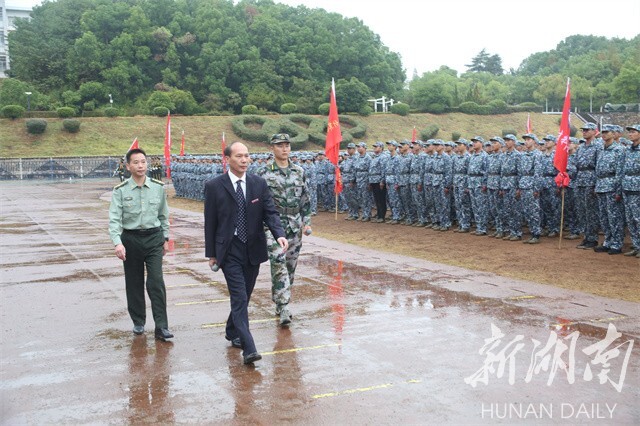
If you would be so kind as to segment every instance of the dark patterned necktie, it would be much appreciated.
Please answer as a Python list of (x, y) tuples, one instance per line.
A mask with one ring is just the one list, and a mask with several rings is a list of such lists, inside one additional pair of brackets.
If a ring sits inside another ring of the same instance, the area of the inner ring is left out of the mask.
[(238, 212), (236, 224), (236, 230), (237, 236), (243, 243), (247, 243), (247, 220), (246, 203), (244, 195), (241, 186), (241, 180), (237, 180), (237, 185), (235, 198), (238, 205)]

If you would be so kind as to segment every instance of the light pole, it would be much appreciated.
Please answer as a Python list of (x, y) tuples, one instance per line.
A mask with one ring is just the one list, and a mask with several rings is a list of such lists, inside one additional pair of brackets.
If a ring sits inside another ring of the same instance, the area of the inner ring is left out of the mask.
[(27, 96), (27, 109), (28, 115), (30, 118), (30, 97), (32, 94), (32, 92), (24, 92)]
[(113, 107), (113, 103), (112, 94), (107, 95), (109, 96), (109, 98), (110, 106)]

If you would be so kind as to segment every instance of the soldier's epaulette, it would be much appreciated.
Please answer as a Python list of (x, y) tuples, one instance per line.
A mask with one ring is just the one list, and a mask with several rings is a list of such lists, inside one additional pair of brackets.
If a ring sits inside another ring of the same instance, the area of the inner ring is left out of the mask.
[(154, 179), (156, 178), (151, 178), (151, 181), (155, 183), (160, 185), (164, 185), (164, 182), (160, 180)]
[(122, 182), (115, 186), (114, 187), (113, 189), (115, 190), (120, 188), (126, 185), (127, 181), (126, 180)]

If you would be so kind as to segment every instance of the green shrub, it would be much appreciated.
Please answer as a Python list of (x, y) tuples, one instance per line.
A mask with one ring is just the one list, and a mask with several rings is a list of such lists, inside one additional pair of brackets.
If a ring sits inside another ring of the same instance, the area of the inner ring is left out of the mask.
[(77, 133), (80, 129), (81, 122), (77, 119), (64, 119), (63, 122), (63, 128), (70, 133)]
[(435, 138), (439, 131), (439, 127), (437, 125), (433, 124), (432, 124), (420, 132), (421, 140), (426, 140)]
[(5, 118), (15, 119), (20, 118), (25, 115), (25, 108), (19, 105), (5, 105), (0, 111), (0, 115)]
[(362, 107), (359, 112), (359, 115), (366, 117), (371, 115), (374, 111), (373, 110), (369, 105), (366, 105)]
[(56, 109), (59, 118), (69, 118), (75, 116), (75, 109), (70, 107), (61, 107)]
[(479, 114), (480, 112), (480, 105), (474, 102), (470, 101), (468, 102), (464, 102), (459, 105), (459, 108), (462, 113), (469, 114)]
[(168, 93), (163, 91), (154, 91), (147, 100), (146, 105), (149, 111), (152, 111), (155, 115), (155, 111), (157, 107), (162, 107), (170, 111), (175, 110), (176, 106)]
[(258, 114), (258, 107), (254, 105), (244, 105), (241, 109), (242, 114), (245, 115), (254, 115)]
[(83, 104), (83, 111), (94, 111), (96, 107), (96, 103), (95, 100), (90, 100), (92, 101), (88, 101)]
[(28, 115), (32, 118), (57, 118), (58, 116), (57, 112), (55, 111), (31, 111)]
[(441, 114), (445, 112), (445, 107), (443, 104), (435, 103), (434, 103), (427, 106), (426, 111), (427, 112), (435, 114)]
[(490, 102), (489, 103), (488, 105), (491, 109), (492, 113), (497, 114), (504, 114), (509, 113), (509, 109), (507, 103), (501, 100), (494, 100)]
[(282, 104), (280, 108), (280, 112), (283, 114), (292, 114), (297, 112), (297, 108), (296, 104), (292, 103), (284, 103), (286, 104)]
[(119, 112), (117, 108), (111, 107), (107, 107), (104, 111), (104, 115), (108, 117), (117, 117), (119, 114)]
[(272, 134), (268, 134), (266, 130), (264, 130), (263, 126), (267, 120), (265, 117), (257, 115), (242, 115), (232, 119), (232, 129), (236, 135), (245, 140), (257, 142), (267, 142)]
[(330, 104), (328, 103), (322, 103), (318, 108), (318, 113), (321, 115), (325, 115), (325, 116), (329, 114)]
[(26, 121), (26, 124), (27, 132), (31, 134), (41, 134), (45, 132), (47, 125), (47, 121), (44, 119), (30, 119)]
[(154, 115), (159, 117), (166, 116), (169, 112), (168, 108), (167, 108), (163, 106), (158, 106), (153, 109), (153, 113)]
[(461, 133), (457, 132), (453, 132), (451, 136), (453, 138), (450, 140), (455, 141), (456, 141), (460, 139), (461, 135)]
[(83, 111), (82, 113), (82, 117), (103, 117), (104, 115), (103, 111), (99, 110), (94, 110), (96, 111)]
[(517, 136), (517, 131), (514, 129), (503, 129), (502, 132), (502, 137), (506, 136), (508, 134), (512, 134), (516, 136)]
[(408, 115), (410, 111), (410, 106), (407, 104), (401, 103), (397, 103), (393, 105), (392, 104), (390, 111), (395, 114), (402, 116), (406, 116)]

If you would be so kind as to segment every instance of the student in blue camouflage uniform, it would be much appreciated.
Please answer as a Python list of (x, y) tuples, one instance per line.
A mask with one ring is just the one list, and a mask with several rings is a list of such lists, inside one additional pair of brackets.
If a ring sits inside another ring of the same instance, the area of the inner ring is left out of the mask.
[(576, 159), (577, 171), (575, 192), (576, 208), (579, 220), (584, 233), (584, 240), (576, 247), (580, 249), (592, 249), (597, 246), (598, 238), (598, 210), (597, 197), (595, 193), (596, 176), (595, 174), (596, 160), (598, 151), (602, 149), (602, 145), (600, 140), (596, 139), (597, 127), (595, 123), (587, 123), (581, 128), (585, 142), (579, 146), (576, 152)]
[(374, 142), (374, 153), (370, 164), (369, 173), (369, 182), (375, 203), (376, 207), (376, 217), (375, 222), (379, 223), (383, 223), (385, 219), (387, 208), (387, 204), (385, 184), (385, 164), (388, 159), (388, 154), (384, 150), (384, 145), (381, 141)]
[(452, 183), (456, 216), (458, 227), (455, 232), (468, 233), (471, 225), (471, 201), (468, 186), (468, 170), (470, 155), (467, 150), (468, 146), (465, 139), (459, 139), (456, 143), (457, 145), (455, 153), (452, 157), (452, 172), (453, 176)]
[(468, 178), (467, 183), (470, 195), (473, 215), (476, 223), (476, 230), (472, 235), (480, 236), (487, 235), (488, 209), (489, 205), (488, 201), (487, 186), (488, 154), (484, 151), (483, 146), (485, 142), (481, 136), (477, 136), (471, 139), (473, 146), (473, 152), (470, 158), (468, 168)]
[(503, 137), (496, 136), (490, 139), (492, 143), (492, 149), (487, 159), (487, 177), (488, 207), (488, 222), (493, 222), (495, 226), (495, 231), (491, 236), (497, 238), (504, 238), (503, 211), (503, 198), (499, 196), (500, 188), (500, 178), (502, 159), (502, 149), (505, 145)]
[(565, 190), (565, 205), (564, 209), (565, 223), (567, 224), (569, 231), (569, 235), (565, 236), (564, 239), (573, 240), (579, 239), (582, 232), (578, 218), (576, 209), (575, 194), (575, 178), (577, 174), (576, 152), (579, 143), (578, 139), (574, 137), (570, 137), (570, 143), (568, 155), (567, 169), (567, 173), (570, 179), (569, 185)]
[(356, 197), (358, 205), (362, 210), (362, 216), (360, 220), (363, 222), (367, 222), (371, 220), (371, 214), (373, 203), (372, 193), (369, 186), (369, 170), (371, 162), (371, 157), (367, 152), (367, 146), (365, 142), (361, 142), (356, 145), (358, 156), (354, 163), (356, 182)]
[(412, 153), (413, 155), (410, 166), (410, 182), (409, 182), (413, 204), (417, 218), (417, 220), (413, 225), (417, 227), (424, 227), (426, 223), (424, 193), (423, 183), (422, 183), (424, 171), (424, 163), (426, 155), (422, 150), (424, 144), (420, 141), (412, 142)]
[(542, 173), (541, 152), (536, 148), (537, 138), (534, 134), (525, 134), (523, 137), (525, 145), (525, 149), (521, 154), (518, 164), (518, 190), (515, 194), (522, 204), (523, 215), (531, 233), (531, 239), (524, 241), (527, 244), (538, 244), (541, 233), (541, 219), (540, 194), (542, 179)]
[(560, 209), (561, 205), (560, 192), (555, 182), (555, 178), (558, 173), (554, 166), (556, 137), (552, 135), (548, 135), (543, 138), (544, 144), (544, 152), (541, 158), (542, 176), (540, 200), (543, 222), (543, 227), (547, 229), (546, 234), (543, 228), (543, 235), (555, 237), (559, 234), (560, 220)]
[(323, 152), (317, 153), (315, 164), (317, 176), (317, 187), (318, 209), (321, 211), (328, 211), (333, 202), (328, 206), (325, 204), (327, 199), (326, 188), (327, 174), (328, 168), (326, 167), (328, 162), (325, 157)]
[(640, 258), (640, 124), (636, 124), (626, 128), (631, 144), (626, 152), (624, 163), (622, 170), (622, 181), (621, 186), (625, 210), (626, 220), (631, 238), (632, 248), (624, 256), (635, 256)]
[(385, 164), (385, 176), (387, 192), (387, 197), (392, 216), (392, 218), (386, 222), (392, 224), (398, 224), (402, 216), (402, 211), (399, 193), (399, 187), (397, 181), (397, 173), (399, 156), (397, 152), (399, 145), (396, 141), (392, 140), (387, 142), (387, 148), (390, 154), (388, 159)]
[(423, 173), (423, 187), (425, 203), (425, 216), (427, 220), (426, 225), (429, 227), (433, 227), (437, 222), (435, 204), (434, 192), (432, 183), (433, 179), (433, 167), (435, 155), (434, 139), (430, 139), (425, 142), (424, 151), (426, 155), (424, 162)]
[(437, 139), (433, 142), (436, 147), (437, 154), (434, 159), (433, 168), (433, 175), (432, 186), (434, 191), (435, 201), (435, 205), (438, 223), (433, 229), (441, 231), (448, 231), (451, 226), (451, 213), (450, 196), (452, 192), (453, 175), (452, 174), (452, 161), (450, 156), (445, 153), (445, 143), (441, 139)]
[(288, 134), (274, 134), (270, 141), (275, 159), (268, 162), (255, 173), (265, 179), (273, 197), (274, 204), (280, 215), (280, 220), (289, 244), (288, 249), (283, 257), (280, 245), (273, 236), (270, 230), (265, 228), (271, 269), (272, 287), (272, 299), (276, 305), (276, 313), (279, 317), (281, 326), (286, 326), (292, 321), (292, 316), (288, 306), (291, 299), (291, 288), (294, 282), (294, 276), (301, 247), (303, 234), (311, 232), (311, 213), (309, 197), (304, 171), (301, 167), (292, 163), (288, 158), (290, 151), (290, 138)]
[(323, 163), (325, 170), (325, 185), (324, 192), (325, 200), (323, 204), (328, 211), (334, 211), (336, 206), (335, 195), (335, 169), (337, 167), (326, 158)]
[(621, 254), (624, 237), (624, 205), (622, 201), (622, 175), (625, 162), (625, 148), (614, 141), (614, 125), (603, 125), (602, 130), (603, 148), (597, 152), (596, 167), (596, 181), (595, 190), (598, 199), (599, 217), (601, 226), (605, 236), (604, 241), (601, 245), (594, 248), (594, 252), (606, 252), (611, 255)]
[(518, 165), (521, 154), (516, 149), (516, 137), (512, 134), (506, 134), (504, 138), (506, 148), (502, 158), (500, 182), (500, 195), (503, 200), (503, 226), (505, 226), (505, 235), (502, 240), (517, 241), (522, 240), (522, 220), (519, 205), (519, 201), (516, 196), (518, 184)]
[(359, 217), (355, 170), (355, 164), (357, 156), (355, 143), (349, 143), (347, 146), (347, 156), (341, 164), (341, 169), (343, 184), (343, 192), (347, 205), (348, 213), (344, 220), (357, 220)]
[(411, 152), (410, 143), (408, 140), (403, 140), (400, 144), (400, 152), (398, 160), (397, 179), (397, 183), (399, 187), (399, 193), (402, 211), (405, 218), (404, 225), (412, 225), (416, 219), (416, 212), (411, 197), (411, 191), (409, 183), (410, 179), (410, 170), (411, 160), (413, 156)]
[(311, 215), (314, 216), (317, 214), (317, 173), (316, 166), (313, 155), (307, 155), (304, 162), (305, 164), (305, 173), (307, 184), (309, 191), (310, 205)]

